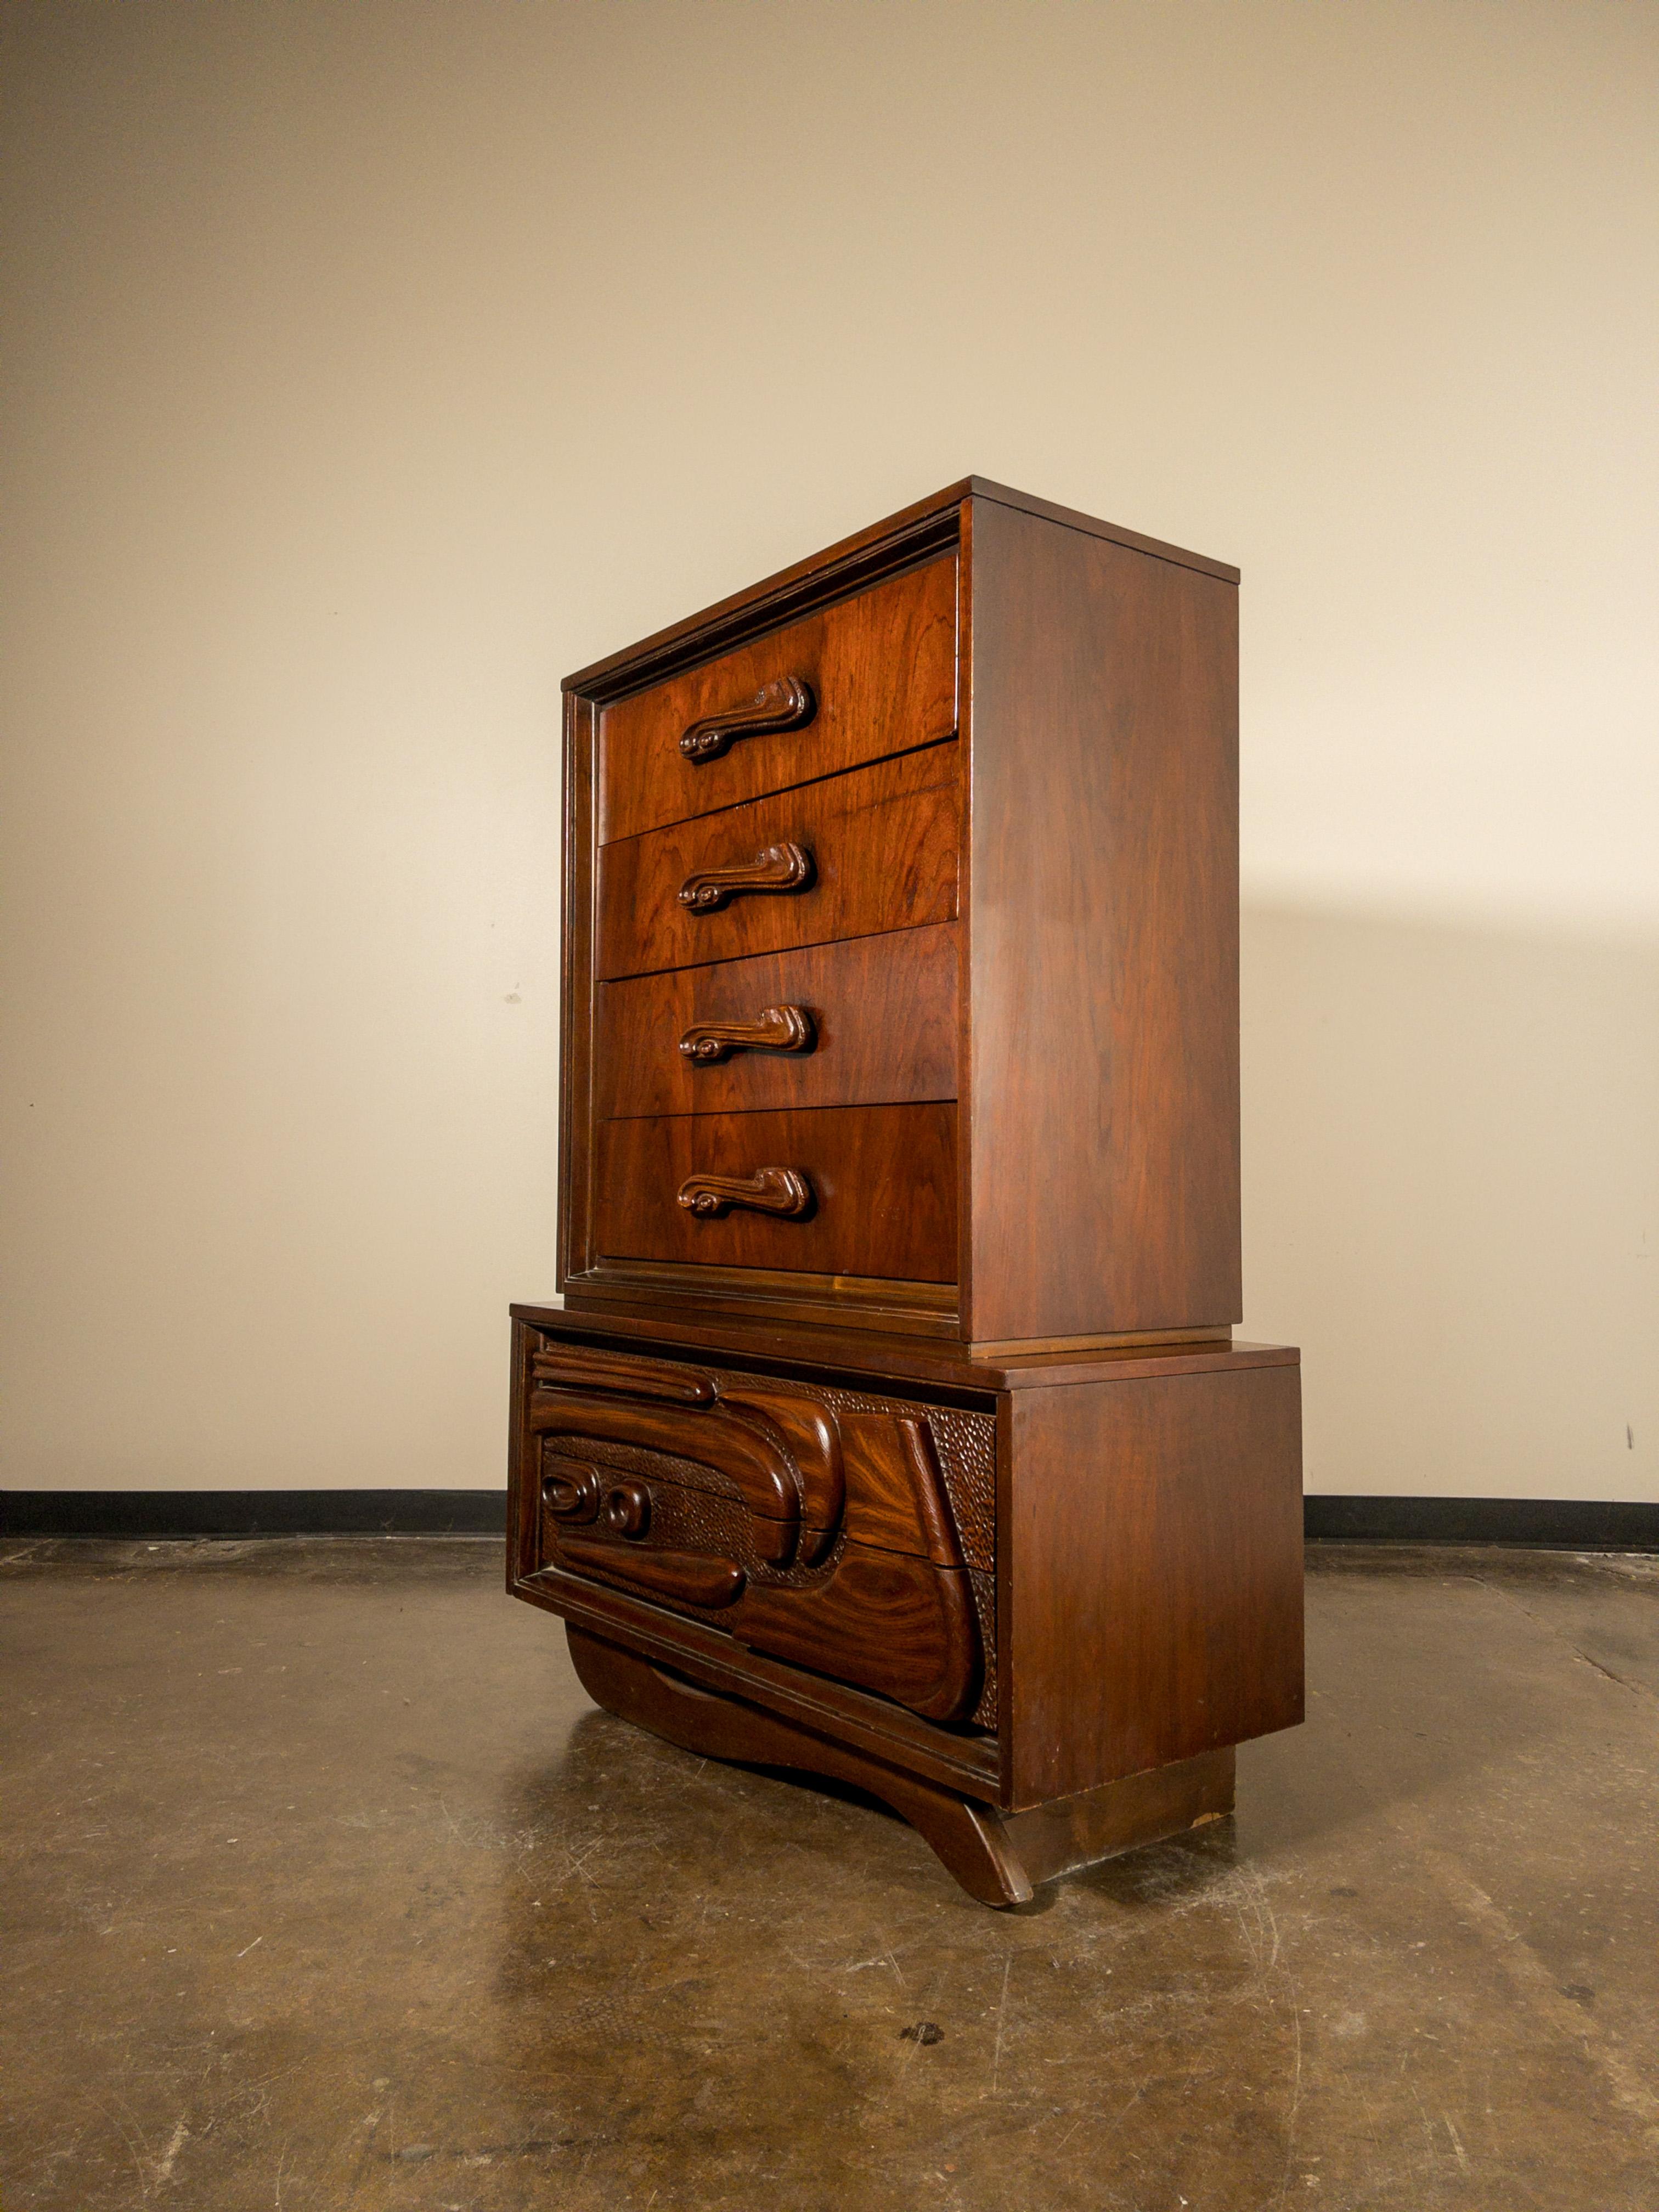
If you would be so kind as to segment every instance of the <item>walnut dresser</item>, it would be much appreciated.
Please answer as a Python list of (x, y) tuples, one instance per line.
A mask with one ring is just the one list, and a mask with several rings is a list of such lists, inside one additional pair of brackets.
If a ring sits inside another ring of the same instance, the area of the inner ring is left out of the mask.
[(1302, 1717), (1302, 1572), (1298, 1364), (1292, 1350), (1233, 1341), (1239, 1312), (1236, 571), (975, 477), (570, 678), (567, 685), (561, 1306), (515, 1306), (508, 1589), (563, 1618), (580, 1677), (599, 1704), (696, 1752), (852, 1780), (902, 1813), (974, 1896), (1007, 1905), (1052, 1875), (1229, 1811), (1236, 1744)]

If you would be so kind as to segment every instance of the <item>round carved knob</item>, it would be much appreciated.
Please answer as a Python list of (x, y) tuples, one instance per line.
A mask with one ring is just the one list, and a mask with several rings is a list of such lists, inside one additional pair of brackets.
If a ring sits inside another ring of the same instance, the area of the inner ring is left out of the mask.
[(601, 1483), (597, 1468), (562, 1457), (549, 1456), (543, 1486), (543, 1497), (547, 1508), (556, 1518), (574, 1522), (592, 1522), (599, 1513), (601, 1499)]
[(616, 1486), (608, 1493), (604, 1508), (606, 1524), (617, 1533), (631, 1539), (641, 1538), (647, 1530), (650, 1516), (650, 1494), (643, 1485), (630, 1482)]

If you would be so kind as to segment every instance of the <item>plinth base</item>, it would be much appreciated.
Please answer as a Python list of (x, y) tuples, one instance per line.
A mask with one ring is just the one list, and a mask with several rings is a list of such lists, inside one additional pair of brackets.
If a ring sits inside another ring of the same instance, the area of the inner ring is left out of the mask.
[(1232, 1810), (1236, 1757), (1231, 1747), (1012, 1814), (1001, 1813), (735, 1698), (713, 1693), (604, 1638), (568, 1625), (570, 1655), (582, 1686), (599, 1706), (699, 1755), (817, 1773), (857, 1785), (890, 1806), (915, 1828), (966, 1892), (988, 1905), (1004, 1907), (1029, 1901), (1037, 1886), (1056, 1876), (1176, 1834)]

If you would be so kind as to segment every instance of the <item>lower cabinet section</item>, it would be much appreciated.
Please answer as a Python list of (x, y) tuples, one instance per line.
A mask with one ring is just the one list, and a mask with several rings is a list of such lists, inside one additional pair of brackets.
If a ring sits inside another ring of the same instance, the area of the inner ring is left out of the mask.
[(1299, 1380), (1294, 1355), (1272, 1347), (1156, 1347), (1078, 1368), (1035, 1360), (990, 1372), (1009, 1387), (956, 1389), (941, 1403), (895, 1375), (760, 1372), (649, 1339), (630, 1350), (625, 1319), (605, 1342), (587, 1340), (606, 1323), (521, 1309), (517, 1318), (508, 1589), (567, 1618), (581, 1676), (602, 1703), (691, 1747), (854, 1778), (905, 1813), (975, 1895), (1010, 1903), (1045, 1875), (1224, 1813), (1231, 1803), (1233, 1744), (1294, 1723), (1302, 1715)]

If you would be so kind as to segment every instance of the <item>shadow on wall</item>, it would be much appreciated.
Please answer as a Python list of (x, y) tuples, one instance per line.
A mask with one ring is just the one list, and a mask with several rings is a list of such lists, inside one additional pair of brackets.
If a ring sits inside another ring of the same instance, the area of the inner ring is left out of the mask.
[(1245, 1334), (1304, 1346), (1307, 1488), (1322, 1492), (1650, 1499), (1659, 1497), (1659, 943), (1247, 904), (1243, 939)]

